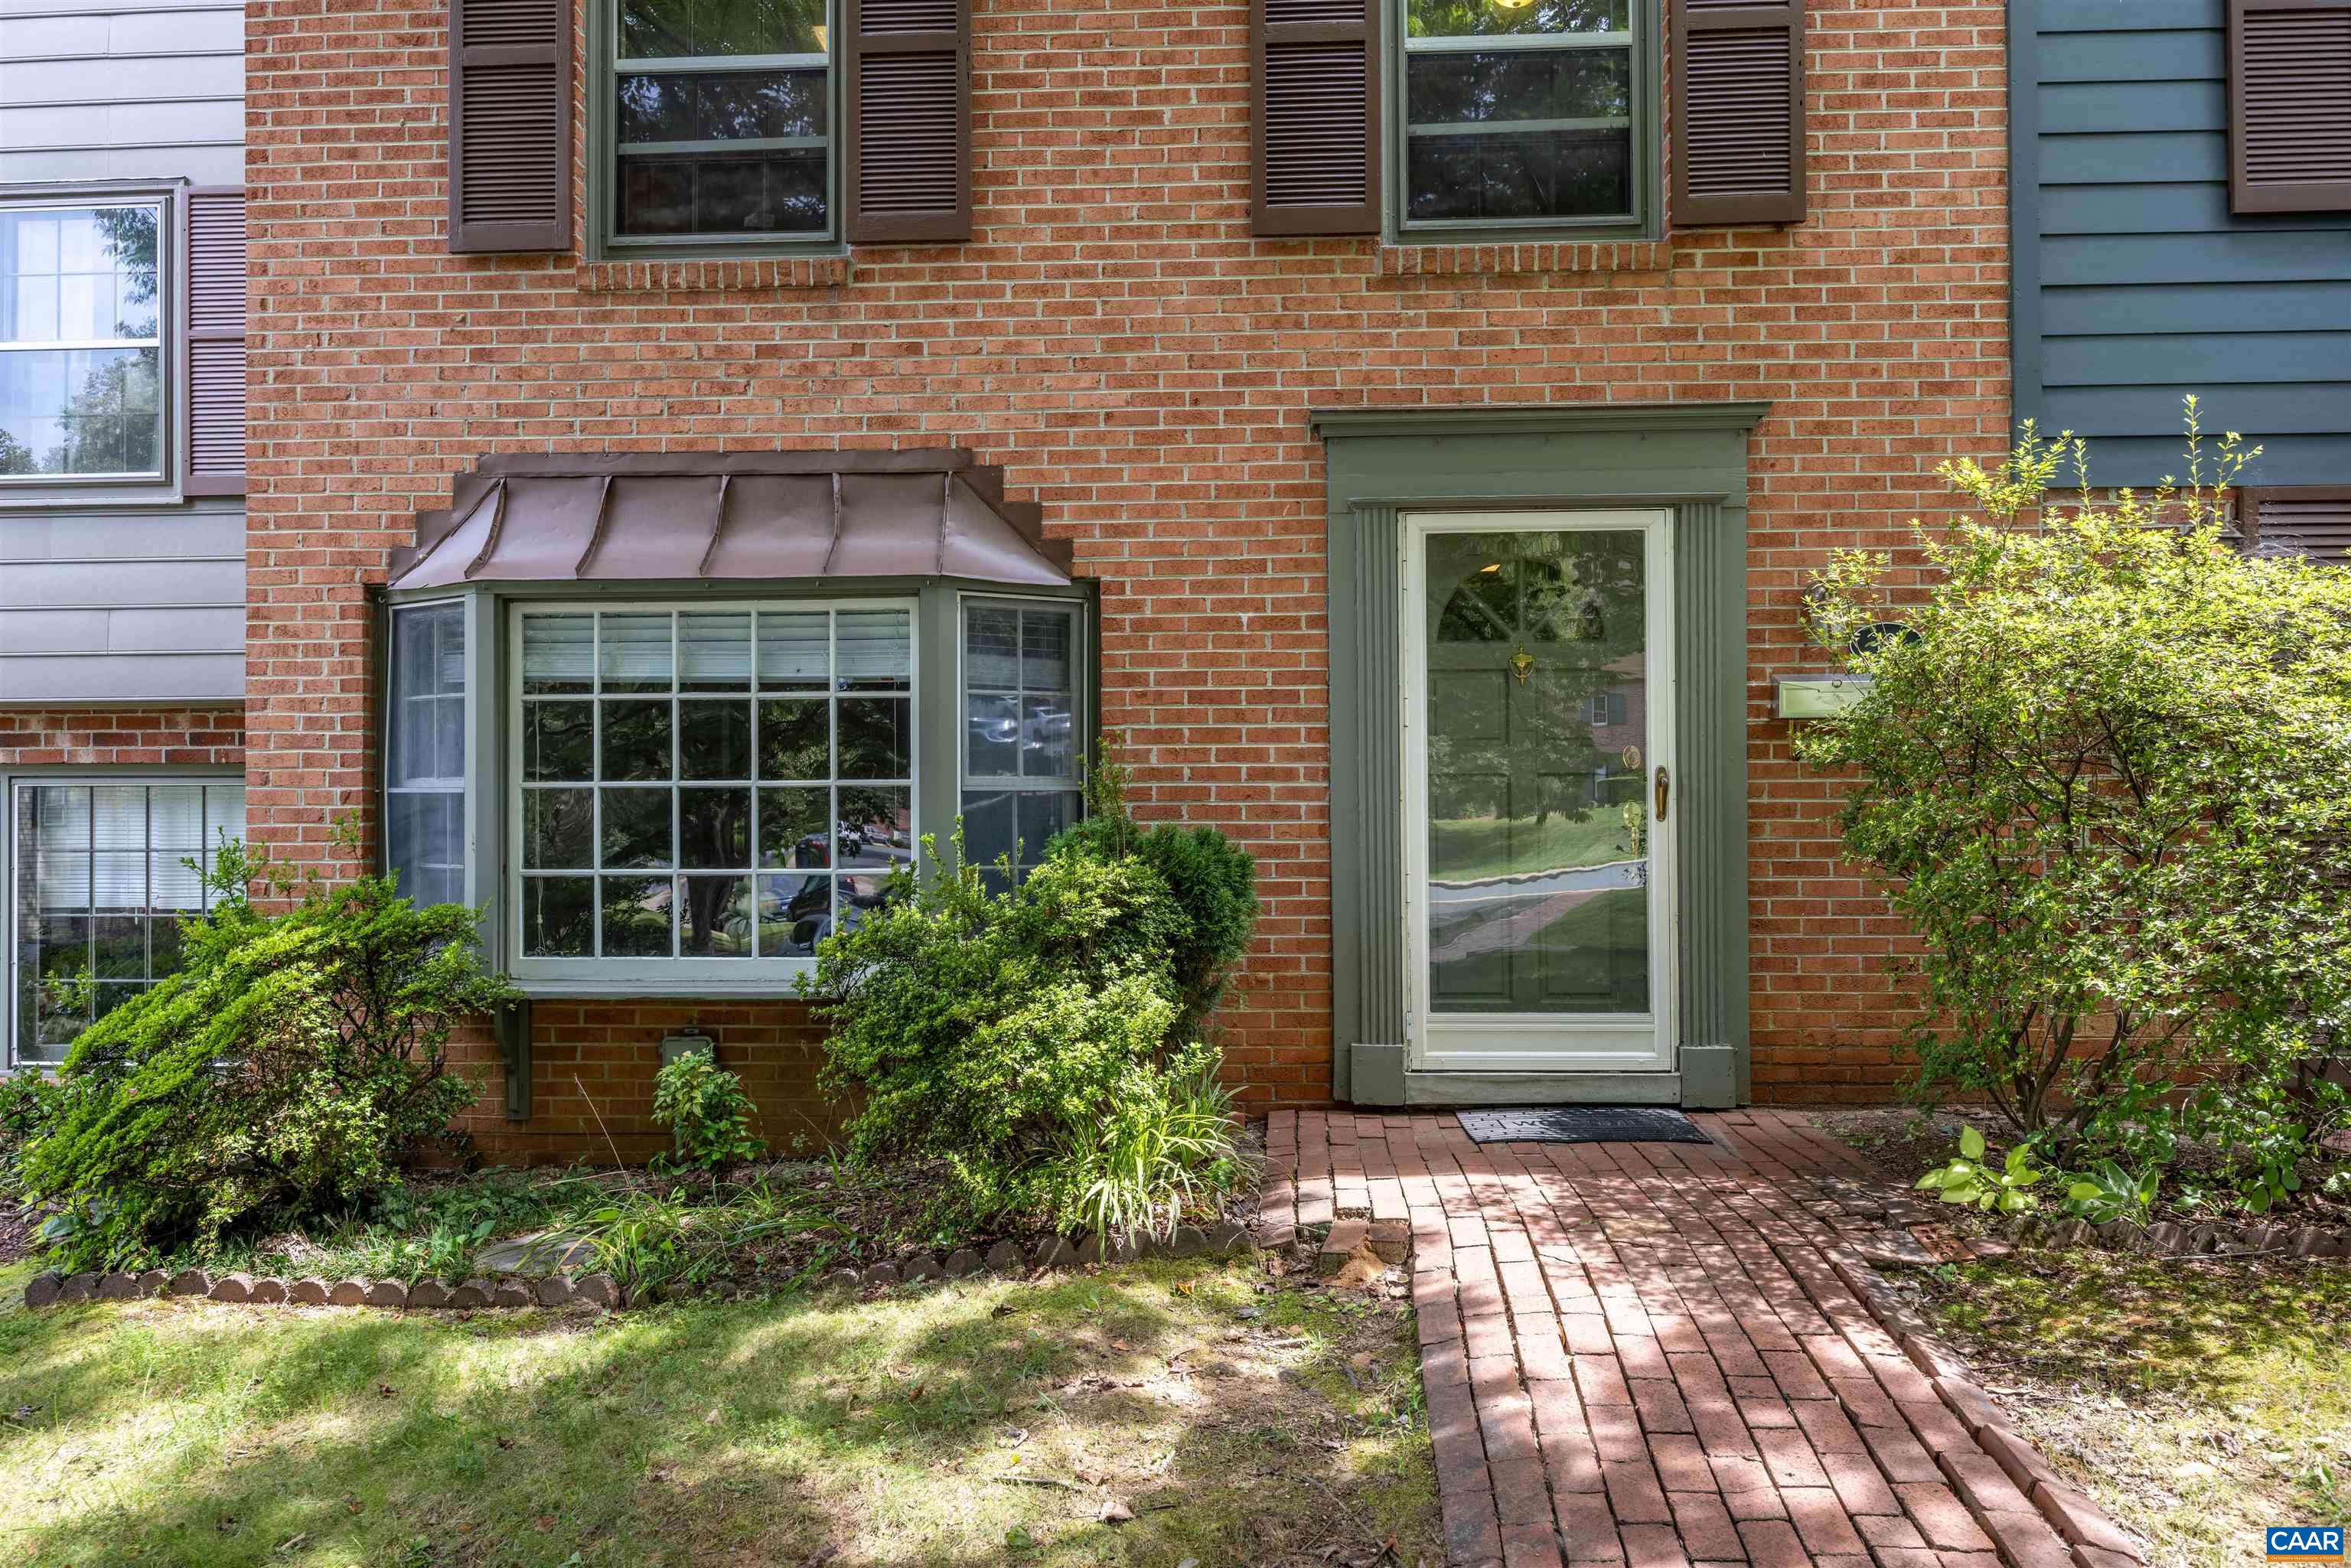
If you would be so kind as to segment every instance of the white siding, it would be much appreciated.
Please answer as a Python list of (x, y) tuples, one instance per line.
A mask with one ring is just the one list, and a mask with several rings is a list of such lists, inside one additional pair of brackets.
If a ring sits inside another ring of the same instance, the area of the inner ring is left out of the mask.
[(243, 177), (243, 8), (219, 3), (141, 4), (136, 0), (0, 0), (0, 183), (183, 177), (199, 183), (237, 183)]
[[(0, 703), (235, 702), (242, 698), (244, 625), (243, 510), (233, 501), (157, 507), (69, 507), (0, 510)], [(243, 183), (244, 16), (241, 4), (81, 0), (0, 0), (0, 186), (47, 182), (184, 180), (199, 185)]]

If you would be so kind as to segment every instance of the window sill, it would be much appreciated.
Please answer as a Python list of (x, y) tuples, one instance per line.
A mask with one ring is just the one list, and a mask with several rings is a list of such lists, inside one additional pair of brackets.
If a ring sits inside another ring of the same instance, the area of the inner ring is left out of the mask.
[[(792, 975), (781, 975), (748, 981), (631, 981), (625, 978), (564, 980), (516, 978), (511, 981), (526, 998), (535, 1001), (559, 1000), (607, 1001), (686, 999), (717, 1002), (800, 1001), (818, 999), (803, 997), (794, 984)], [(813, 962), (800, 967), (812, 974)]]
[(36, 479), (0, 484), (0, 510), (37, 509), (54, 510), (175, 507), (195, 497), (169, 479), (49, 483)]
[(1383, 243), (1377, 254), (1378, 275), (1388, 277), (1524, 275), (1583, 275), (1610, 276), (1627, 273), (1665, 273), (1672, 267), (1672, 246), (1665, 240), (1625, 240), (1618, 241), (1548, 241), (1505, 243)]
[(576, 270), (576, 287), (586, 293), (729, 292), (836, 288), (847, 286), (852, 277), (851, 257), (844, 253), (836, 255), (726, 259), (706, 258), (609, 261), (581, 264)]

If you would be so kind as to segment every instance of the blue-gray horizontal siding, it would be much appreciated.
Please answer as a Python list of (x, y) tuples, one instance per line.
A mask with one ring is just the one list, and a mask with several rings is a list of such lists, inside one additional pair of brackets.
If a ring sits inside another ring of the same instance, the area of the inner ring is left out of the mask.
[(2336, 214), (2235, 218), (2228, 208), (2224, 0), (2011, 0), (2016, 413), (2049, 432), (2070, 430), (2091, 438), (2094, 480), (2143, 485), (2182, 473), (2181, 398), (2199, 393), (2207, 431), (2238, 430), (2265, 449), (2248, 476), (2271, 485), (2351, 483), (2351, 218)]
[(234, 503), (198, 502), (181, 507), (147, 510), (101, 509), (0, 514), (0, 704), (234, 703), (242, 700), (245, 638), (244, 510)]
[[(241, 702), (244, 673), (244, 510), (235, 501), (195, 501), (178, 506), (96, 506), (66, 499), (52, 507), (0, 506), (0, 705)], [(232, 0), (0, 0), (0, 183), (128, 180), (235, 185), (243, 176), (243, 8)]]
[(183, 178), (200, 184), (235, 184), (243, 182), (243, 9), (222, 0), (0, 0), (0, 183)]

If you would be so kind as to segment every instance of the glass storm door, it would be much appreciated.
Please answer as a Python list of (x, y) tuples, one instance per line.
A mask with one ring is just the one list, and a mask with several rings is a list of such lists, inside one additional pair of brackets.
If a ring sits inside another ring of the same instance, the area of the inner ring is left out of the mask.
[(1407, 899), (1414, 1065), (1435, 1070), (1661, 1070), (1671, 1066), (1671, 696), (1667, 513), (1612, 512), (1408, 517), (1404, 532)]

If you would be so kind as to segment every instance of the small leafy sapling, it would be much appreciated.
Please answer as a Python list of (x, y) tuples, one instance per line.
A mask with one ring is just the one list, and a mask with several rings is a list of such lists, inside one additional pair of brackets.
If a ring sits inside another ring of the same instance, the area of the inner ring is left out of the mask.
[(2143, 1223), (2158, 1195), (2162, 1175), (2161, 1166), (2152, 1166), (2134, 1176), (2111, 1158), (2102, 1160), (2069, 1178), (2064, 1207), (2068, 1212), (2096, 1225), (2126, 1218)]
[(658, 1073), (653, 1113), (656, 1124), (672, 1128), (678, 1146), (668, 1163), (705, 1172), (716, 1179), (742, 1165), (757, 1160), (767, 1152), (767, 1143), (749, 1130), (756, 1111), (737, 1074), (719, 1069), (708, 1051), (693, 1050), (664, 1065)]
[(2030, 1141), (2014, 1145), (1999, 1164), (1986, 1164), (1987, 1144), (1981, 1132), (1971, 1126), (1961, 1131), (1958, 1154), (1951, 1160), (1928, 1171), (1915, 1184), (1917, 1190), (1936, 1189), (1942, 1202), (1971, 1206), (1984, 1212), (2022, 1213), (2038, 1207), (2038, 1197), (2029, 1190), (2045, 1178), (2046, 1171), (2035, 1163)]

